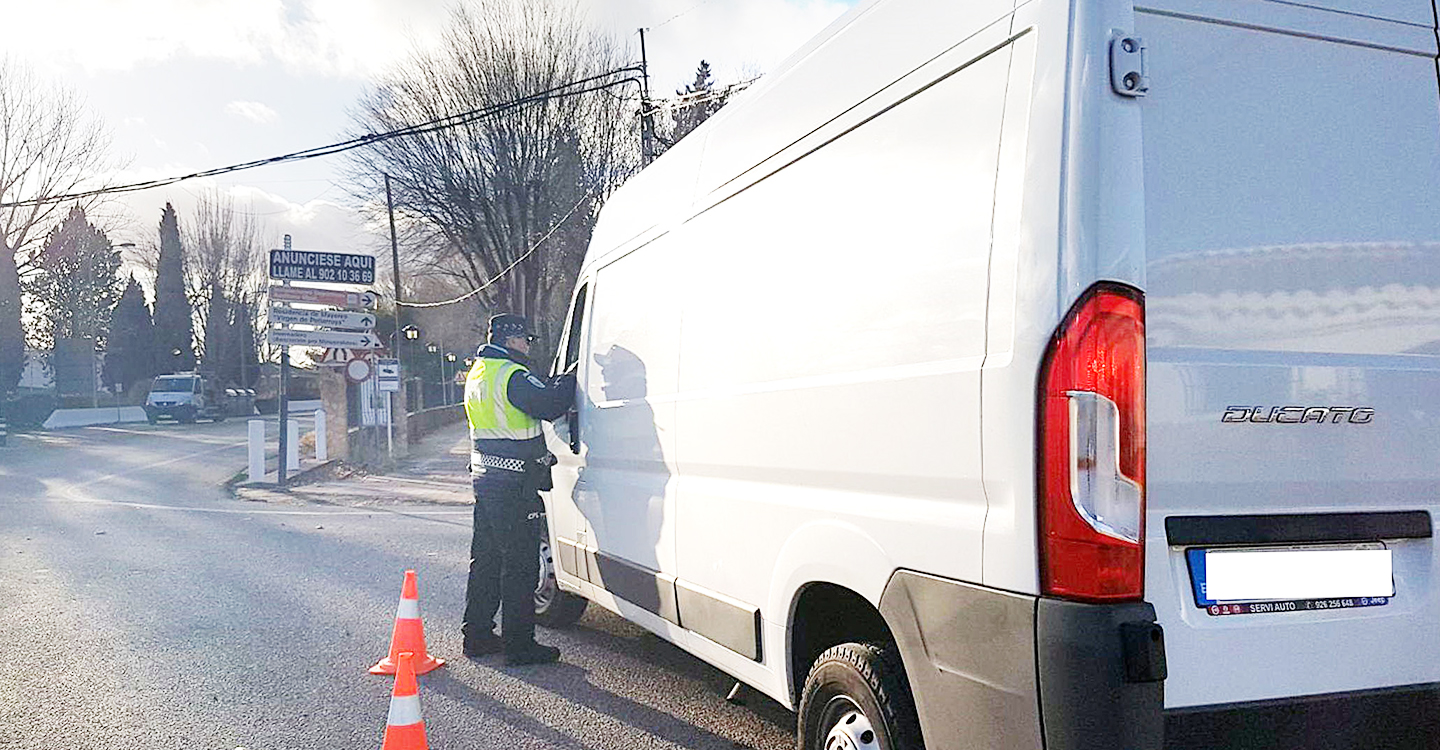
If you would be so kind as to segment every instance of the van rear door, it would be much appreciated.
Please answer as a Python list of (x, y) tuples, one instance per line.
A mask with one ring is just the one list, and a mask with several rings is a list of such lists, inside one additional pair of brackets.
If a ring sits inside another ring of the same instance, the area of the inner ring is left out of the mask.
[[(1430, 0), (1316, 0), (1306, 3), (1163, 0), (1136, 11), (1136, 32), (1145, 42), (1152, 88), (1142, 103), (1145, 195), (1149, 443), (1146, 594), (1165, 629), (1169, 673), (1165, 693), (1169, 709), (1440, 682), (1440, 565), (1430, 527), (1440, 512), (1440, 84), (1437, 80), (1435, 15)], [(1387, 591), (1351, 596), (1343, 577), (1365, 565)], [(1293, 547), (1289, 573), (1275, 559), (1234, 554)], [(1246, 580), (1273, 584), (1263, 593), (1238, 594)]]

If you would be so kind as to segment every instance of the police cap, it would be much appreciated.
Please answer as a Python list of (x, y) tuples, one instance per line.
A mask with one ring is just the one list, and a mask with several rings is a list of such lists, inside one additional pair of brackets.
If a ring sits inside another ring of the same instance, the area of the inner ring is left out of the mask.
[(530, 333), (527, 319), (523, 316), (509, 313), (492, 316), (489, 321), (488, 339), (491, 343), (502, 344), (507, 339), (513, 337), (529, 337)]

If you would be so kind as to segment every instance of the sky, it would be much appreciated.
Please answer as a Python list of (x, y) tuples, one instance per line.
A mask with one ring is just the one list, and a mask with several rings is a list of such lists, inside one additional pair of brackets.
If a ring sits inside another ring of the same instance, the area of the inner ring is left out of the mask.
[[(341, 140), (349, 125), (349, 112), (372, 81), (436, 39), (455, 3), (474, 0), (1, 0), (0, 53), (81, 95), (112, 132), (114, 156), (124, 165), (107, 176), (112, 184), (159, 178), (291, 152)], [(689, 82), (700, 59), (710, 61), (717, 83), (725, 84), (765, 72), (855, 4), (853, 0), (575, 0), (594, 25), (629, 43), (638, 62), (638, 28), (645, 27), (653, 92), (667, 94)], [(172, 201), (183, 219), (207, 189), (229, 193), (238, 209), (256, 215), (276, 238), (289, 232), (297, 249), (371, 253), (388, 246), (388, 236), (363, 226), (341, 176), (343, 157), (328, 157), (120, 196), (107, 223), (113, 243), (152, 244), (164, 203)]]

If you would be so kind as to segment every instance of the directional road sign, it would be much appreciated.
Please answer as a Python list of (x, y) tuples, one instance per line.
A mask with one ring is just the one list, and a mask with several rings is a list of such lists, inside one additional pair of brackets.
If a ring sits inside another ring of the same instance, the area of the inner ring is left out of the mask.
[(359, 309), (373, 309), (377, 302), (376, 295), (370, 292), (352, 292), (292, 286), (270, 286), (269, 297), (272, 302), (291, 302)]
[(310, 331), (287, 329), (269, 329), (266, 334), (270, 344), (280, 346), (306, 346), (360, 349), (372, 349), (384, 347), (381, 338), (371, 333), (357, 333), (323, 330)]
[(270, 310), (269, 319), (271, 323), (290, 325), (303, 325), (332, 328), (370, 330), (374, 328), (376, 321), (374, 313), (367, 313), (275, 307)]
[(275, 279), (346, 284), (373, 284), (375, 279), (375, 258), (369, 255), (280, 249), (270, 250), (270, 277)]

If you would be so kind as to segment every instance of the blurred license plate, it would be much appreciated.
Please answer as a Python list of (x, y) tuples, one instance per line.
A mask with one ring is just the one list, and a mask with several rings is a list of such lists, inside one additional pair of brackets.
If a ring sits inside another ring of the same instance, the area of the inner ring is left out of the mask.
[(1381, 542), (1349, 545), (1301, 546), (1242, 549), (1187, 549), (1186, 554), (1197, 604), (1212, 615), (1253, 614), (1387, 605), (1394, 592), (1390, 552)]

